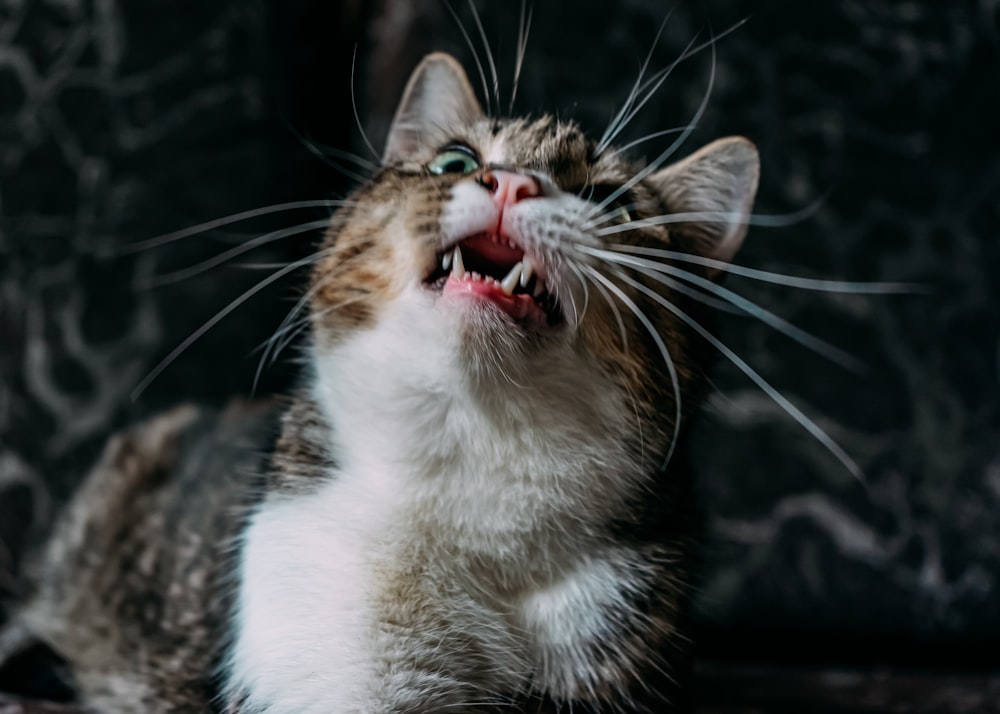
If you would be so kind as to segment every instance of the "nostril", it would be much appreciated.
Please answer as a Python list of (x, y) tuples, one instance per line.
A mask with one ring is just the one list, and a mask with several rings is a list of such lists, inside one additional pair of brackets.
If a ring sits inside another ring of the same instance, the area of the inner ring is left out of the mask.
[(540, 196), (540, 187), (538, 181), (533, 177), (523, 176), (525, 177), (518, 177), (526, 180), (518, 186), (515, 193), (516, 200), (519, 201), (528, 198)]
[(478, 182), (493, 195), (493, 200), (499, 205), (506, 205), (516, 203), (528, 198), (537, 197), (542, 194), (540, 182), (535, 177), (510, 171), (493, 169), (485, 172)]
[(496, 193), (499, 187), (499, 182), (493, 171), (487, 171), (482, 176), (479, 181), (482, 186), (486, 188), (492, 193)]

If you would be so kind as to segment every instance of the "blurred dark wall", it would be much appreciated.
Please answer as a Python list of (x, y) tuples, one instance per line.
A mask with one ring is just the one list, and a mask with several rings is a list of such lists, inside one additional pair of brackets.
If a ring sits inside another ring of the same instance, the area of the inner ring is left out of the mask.
[[(930, 294), (879, 297), (816, 293), (734, 279), (727, 285), (846, 351), (868, 365), (861, 375), (843, 370), (747, 318), (726, 318), (721, 337), (843, 446), (865, 473), (861, 483), (731, 365), (719, 364), (717, 386), (697, 435), (700, 481), (712, 531), (700, 607), (705, 641), (717, 652), (796, 652), (797, 656), (972, 658), (970, 642), (1000, 642), (1000, 299), (1000, 81), (1000, 9), (990, 0), (813, 2), (676, 2), (650, 64), (663, 68), (692, 41), (751, 19), (716, 44), (714, 62), (708, 49), (681, 65), (624, 134), (623, 141), (690, 122), (713, 76), (711, 100), (683, 152), (728, 133), (746, 134), (759, 145), (764, 166), (758, 211), (785, 214), (825, 197), (815, 215), (787, 228), (753, 228), (738, 263), (764, 270), (839, 280), (920, 282)], [(150, 250), (123, 252), (128, 244), (236, 212), (291, 200), (335, 198), (351, 181), (317, 155), (358, 172), (337, 150), (372, 158), (353, 125), (351, 61), (360, 114), (377, 147), (410, 69), (426, 50), (451, 50), (477, 76), (459, 26), (439, 0), (404, 2), (62, 2), (0, 2), (0, 590), (16, 590), (20, 555), (82, 473), (109, 430), (183, 398), (217, 402), (252, 391), (262, 345), (295, 301), (295, 274), (248, 300), (177, 359), (132, 403), (129, 393), (170, 350), (269, 273), (244, 265), (286, 263), (306, 253), (317, 234), (292, 236), (197, 276), (157, 287), (165, 274), (199, 263), (269, 230), (317, 219), (325, 210), (278, 213)], [(534, 3), (531, 35), (516, 105), (519, 112), (555, 111), (599, 133), (622, 102), (670, 7), (660, 2), (540, 2)], [(477, 3), (508, 97), (517, 35), (518, 3)], [(263, 373), (257, 393), (282, 390), (294, 379), (293, 349)], [(479, 44), (469, 7), (456, 3), (460, 22)], [(637, 150), (652, 158), (672, 141), (666, 136)]]

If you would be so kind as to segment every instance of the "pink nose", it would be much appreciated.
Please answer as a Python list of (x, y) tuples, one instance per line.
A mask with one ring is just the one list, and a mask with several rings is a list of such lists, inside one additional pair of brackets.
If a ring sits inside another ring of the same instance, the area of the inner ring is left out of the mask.
[(539, 196), (542, 191), (537, 180), (530, 176), (503, 170), (493, 170), (485, 172), (480, 182), (493, 194), (494, 202), (499, 206), (511, 205), (525, 199)]

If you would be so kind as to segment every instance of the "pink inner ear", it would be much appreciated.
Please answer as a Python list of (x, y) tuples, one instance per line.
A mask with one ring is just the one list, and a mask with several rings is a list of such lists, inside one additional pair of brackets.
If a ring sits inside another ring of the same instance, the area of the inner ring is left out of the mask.
[[(686, 158), (652, 175), (651, 182), (659, 191), (673, 212), (718, 214), (719, 221), (704, 221), (704, 227), (712, 239), (710, 247), (704, 251), (704, 257), (729, 263), (742, 245), (757, 188), (759, 172), (759, 160), (756, 148), (750, 141), (741, 137), (730, 137), (715, 141)], [(709, 268), (709, 274), (716, 279), (724, 272), (717, 268)]]
[(427, 55), (412, 73), (388, 133), (383, 161), (388, 164), (407, 159), (425, 141), (425, 137), (439, 133), (445, 127), (468, 125), (484, 116), (463, 68), (454, 58), (447, 54), (438, 52)]

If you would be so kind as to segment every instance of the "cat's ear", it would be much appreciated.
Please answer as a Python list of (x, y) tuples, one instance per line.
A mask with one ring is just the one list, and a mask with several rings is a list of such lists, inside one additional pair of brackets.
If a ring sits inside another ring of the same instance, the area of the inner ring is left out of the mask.
[[(700, 222), (698, 252), (704, 257), (729, 262), (742, 245), (759, 180), (759, 156), (754, 143), (742, 137), (728, 137), (711, 143), (688, 157), (652, 175), (649, 179), (658, 191), (672, 213), (688, 213), (717, 214), (719, 221)], [(713, 278), (719, 277), (720, 271), (713, 268), (710, 273)]]
[(431, 53), (424, 58), (411, 75), (388, 133), (383, 159), (383, 163), (390, 164), (406, 158), (425, 142), (428, 135), (440, 134), (444, 127), (471, 123), (483, 117), (483, 112), (477, 100), (464, 70), (454, 58), (444, 53)]

